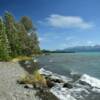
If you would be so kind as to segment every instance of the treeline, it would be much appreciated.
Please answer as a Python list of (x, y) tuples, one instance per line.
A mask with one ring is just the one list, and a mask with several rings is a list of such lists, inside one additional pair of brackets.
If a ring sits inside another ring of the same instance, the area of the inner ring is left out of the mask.
[(42, 53), (47, 53), (45, 54), (52, 53), (75, 53), (75, 51), (71, 51), (59, 50), (51, 50), (53, 51), (43, 49), (42, 51), (41, 49)]
[(20, 21), (15, 21), (15, 19), (13, 15), (9, 12), (5, 12), (4, 16), (2, 17), (0, 17), (0, 60), (9, 60), (11, 58), (19, 56), (24, 55), (28, 56), (33, 54), (40, 53), (39, 43), (37, 35), (35, 26), (32, 23), (31, 19), (29, 17), (25, 16), (21, 17)]

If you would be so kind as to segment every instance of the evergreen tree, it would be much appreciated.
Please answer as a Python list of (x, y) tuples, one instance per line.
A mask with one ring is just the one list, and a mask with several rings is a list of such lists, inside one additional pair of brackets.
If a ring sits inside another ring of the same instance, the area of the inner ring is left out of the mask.
[(8, 12), (6, 12), (4, 16), (4, 20), (6, 27), (6, 33), (8, 37), (11, 49), (11, 56), (17, 56), (20, 52), (20, 44), (18, 39), (19, 39), (17, 32), (17, 30), (15, 26), (15, 22), (14, 18), (12, 14)]
[(21, 18), (21, 21), (16, 23), (16, 22), (12, 14), (8, 12), (6, 12), (4, 16), (4, 21), (1, 17), (0, 20), (0, 60), (8, 60), (11, 56), (12, 58), (14, 57), (22, 55), (30, 55), (38, 53), (40, 53), (39, 43), (38, 38), (36, 33), (36, 29), (33, 25), (31, 20), (27, 17), (25, 16)]
[(5, 26), (3, 22), (2, 18), (0, 18), (0, 60), (7, 60), (11, 57), (9, 55), (11, 51), (10, 52), (10, 48), (8, 40), (6, 33), (5, 35), (6, 30)]

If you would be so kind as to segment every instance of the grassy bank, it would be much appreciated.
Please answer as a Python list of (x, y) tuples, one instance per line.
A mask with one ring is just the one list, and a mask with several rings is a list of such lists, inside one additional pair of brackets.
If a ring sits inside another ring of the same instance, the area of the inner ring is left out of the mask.
[(23, 61), (32, 60), (32, 56), (19, 56), (17, 57), (12, 59), (11, 62), (16, 62)]

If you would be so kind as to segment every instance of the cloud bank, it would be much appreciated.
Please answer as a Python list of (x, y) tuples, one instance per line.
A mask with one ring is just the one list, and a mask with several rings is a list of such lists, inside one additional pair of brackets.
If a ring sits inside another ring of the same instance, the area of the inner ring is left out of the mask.
[(50, 26), (58, 28), (78, 28), (85, 29), (89, 29), (93, 27), (93, 24), (90, 22), (85, 21), (84, 19), (78, 16), (66, 16), (55, 14), (53, 14), (51, 15), (45, 19), (44, 23), (45, 23)]

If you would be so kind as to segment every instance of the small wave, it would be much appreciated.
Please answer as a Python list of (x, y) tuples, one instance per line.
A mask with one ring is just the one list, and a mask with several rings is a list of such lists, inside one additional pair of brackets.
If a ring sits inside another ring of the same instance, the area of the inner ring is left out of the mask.
[(84, 82), (88, 84), (92, 87), (99, 88), (100, 90), (100, 80), (96, 78), (90, 76), (86, 74), (82, 75), (82, 77), (80, 79), (80, 81)]
[[(50, 71), (48, 71), (43, 68), (41, 70), (40, 68), (40, 73), (43, 74), (50, 76), (52, 77), (50, 78), (56, 79), (63, 80), (63, 83), (56, 83), (55, 86), (54, 86), (49, 90), (60, 100), (100, 100), (100, 80), (96, 78), (90, 76), (86, 74), (81, 75), (79, 79), (78, 77), (78, 80), (73, 82), (72, 79), (73, 81), (73, 78), (71, 79), (67, 77), (54, 73)], [(67, 84), (71, 83), (72, 82), (72, 88), (66, 87), (64, 87), (64, 84), (69, 83)], [(75, 73), (71, 75), (78, 75), (78, 72), (77, 74)]]

